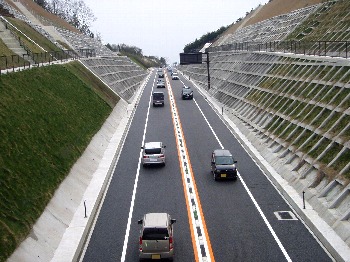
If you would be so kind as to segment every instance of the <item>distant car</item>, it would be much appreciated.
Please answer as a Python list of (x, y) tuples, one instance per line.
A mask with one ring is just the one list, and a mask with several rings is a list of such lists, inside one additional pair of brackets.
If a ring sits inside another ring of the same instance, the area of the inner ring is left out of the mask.
[(156, 88), (165, 88), (165, 82), (163, 80), (159, 80), (161, 81), (158, 81), (156, 86), (158, 87)]
[(193, 91), (190, 87), (186, 86), (185, 85), (182, 89), (181, 93), (182, 99), (191, 99), (192, 101), (193, 97)]
[(217, 149), (212, 152), (211, 161), (211, 171), (213, 175), (214, 180), (223, 179), (231, 179), (236, 180), (237, 178), (237, 169), (235, 164), (238, 162), (234, 160), (233, 156), (230, 152), (229, 150), (221, 149)]
[(173, 73), (172, 76), (172, 80), (179, 80), (179, 77), (177, 73)]
[(164, 106), (164, 93), (162, 92), (153, 92), (152, 95), (152, 100), (153, 106), (155, 106), (159, 105)]
[(161, 143), (163, 142), (148, 142), (142, 147), (141, 148), (143, 149), (142, 156), (142, 162), (143, 166), (150, 165), (160, 164), (161, 165), (165, 165), (165, 147), (167, 147)]
[(166, 213), (148, 213), (143, 216), (144, 219), (138, 220), (138, 224), (142, 225), (139, 236), (139, 259), (166, 259), (173, 260), (174, 254), (174, 250), (173, 225), (176, 221), (176, 219), (172, 219), (170, 215)]
[(164, 74), (162, 70), (161, 72), (158, 72), (158, 77), (160, 78), (164, 78)]

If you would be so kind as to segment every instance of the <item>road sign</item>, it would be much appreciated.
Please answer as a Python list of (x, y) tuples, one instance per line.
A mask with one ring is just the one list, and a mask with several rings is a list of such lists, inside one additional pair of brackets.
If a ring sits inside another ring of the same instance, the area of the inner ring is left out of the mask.
[(180, 65), (197, 64), (201, 64), (202, 62), (202, 53), (180, 53)]

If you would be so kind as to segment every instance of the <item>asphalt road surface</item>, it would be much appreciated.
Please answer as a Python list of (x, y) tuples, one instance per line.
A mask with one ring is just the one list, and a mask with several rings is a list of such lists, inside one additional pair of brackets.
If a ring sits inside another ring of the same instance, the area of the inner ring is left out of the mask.
[[(172, 80), (169, 73), (165, 73), (166, 89), (156, 88), (157, 73), (154, 71), (143, 92), (103, 202), (95, 222), (93, 230), (87, 242), (82, 261), (138, 261), (139, 234), (140, 226), (137, 222), (147, 212), (167, 212), (178, 221), (174, 225), (174, 261), (332, 261), (332, 259), (283, 198), (270, 182), (204, 98), (194, 87), (194, 100), (181, 100), (181, 89), (184, 84), (192, 86), (189, 82), (180, 75), (180, 80)], [(239, 176), (237, 181), (214, 181), (210, 171), (210, 163), (211, 151), (220, 148), (229, 149), (237, 161)], [(140, 162), (141, 147), (143, 142), (162, 141), (166, 146), (166, 165), (162, 167), (143, 167)], [(151, 101), (151, 92), (156, 89), (165, 93), (165, 107), (153, 107)]]

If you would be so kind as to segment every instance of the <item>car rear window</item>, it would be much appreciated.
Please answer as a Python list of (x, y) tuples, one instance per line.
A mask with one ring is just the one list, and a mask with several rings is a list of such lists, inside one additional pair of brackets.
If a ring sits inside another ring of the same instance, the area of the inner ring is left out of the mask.
[(169, 237), (168, 231), (167, 228), (144, 228), (142, 239), (145, 240), (159, 240), (164, 239), (168, 237)]
[(232, 157), (226, 156), (219, 156), (221, 157), (216, 157), (216, 164), (219, 165), (230, 165), (234, 164), (234, 161)]
[(154, 95), (153, 93), (153, 98), (156, 99), (164, 99), (164, 94), (156, 93)]
[(161, 152), (161, 148), (153, 148), (151, 149), (145, 149), (145, 153), (148, 154), (160, 154)]

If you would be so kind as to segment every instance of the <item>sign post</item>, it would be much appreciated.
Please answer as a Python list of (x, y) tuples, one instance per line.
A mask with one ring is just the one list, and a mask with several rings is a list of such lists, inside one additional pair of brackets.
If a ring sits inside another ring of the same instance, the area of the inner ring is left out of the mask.
[[(198, 64), (202, 64), (202, 57), (203, 53), (197, 52), (199, 53), (180, 53), (180, 65)], [(208, 91), (210, 88), (210, 81), (209, 60), (209, 53), (207, 52), (204, 53), (205, 55), (206, 53), (207, 57), (206, 61), (207, 65), (208, 83)]]

